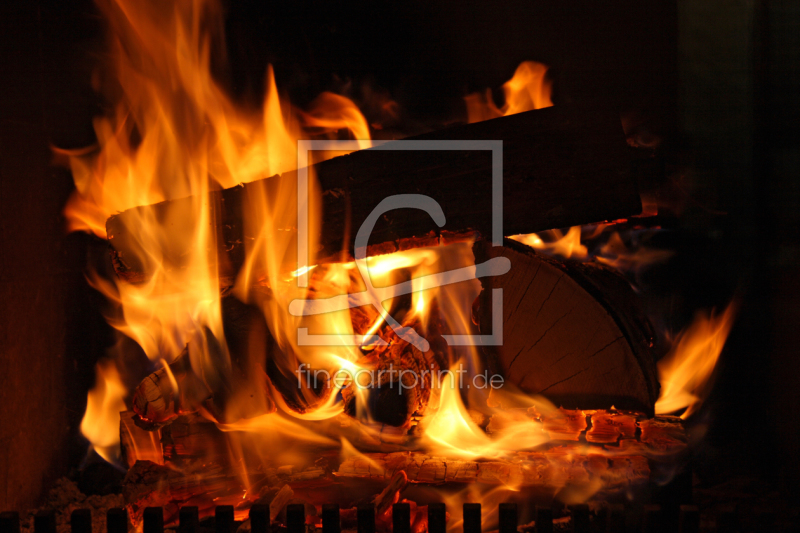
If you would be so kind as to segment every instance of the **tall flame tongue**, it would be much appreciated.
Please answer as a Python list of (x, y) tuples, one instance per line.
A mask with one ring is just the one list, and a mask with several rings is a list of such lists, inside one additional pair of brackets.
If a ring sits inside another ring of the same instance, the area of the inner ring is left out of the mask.
[[(69, 159), (77, 189), (64, 211), (73, 230), (91, 231), (103, 239), (107, 217), (126, 209), (170, 199), (189, 198), (184, 202), (174, 202), (157, 218), (148, 210), (135, 210), (127, 233), (138, 240), (143, 255), (137, 258), (155, 274), (138, 284), (91, 275), (91, 283), (117, 307), (109, 323), (139, 344), (150, 359), (164, 366), (175, 390), (182, 386), (166, 366), (188, 348), (188, 360), (201, 386), (213, 391), (232, 366), (223, 328), (217, 257), (208, 251), (217, 250), (207, 198), (210, 191), (274, 175), (295, 168), (297, 139), (310, 136), (304, 128), (316, 135), (348, 129), (361, 147), (369, 147), (367, 123), (352, 102), (341, 96), (324, 93), (303, 113), (280, 101), (272, 71), (267, 72), (266, 94), (261, 110), (246, 110), (229, 99), (209, 72), (213, 49), (220, 40), (218, 5), (206, 0), (181, 0), (169, 4), (123, 0), (98, 0), (110, 24), (112, 68), (96, 82), (114, 104), (113, 112), (94, 121), (99, 145), (94, 149), (64, 153)], [(292, 300), (329, 297), (364, 289), (352, 263), (317, 267), (303, 264), (297, 273), (310, 273), (313, 294), (298, 287), (291, 273), (298, 268), (294, 234), (283, 230), (294, 226), (297, 219), (297, 190), (278, 190), (267, 180), (252, 189), (245, 211), (245, 222), (258, 237), (247, 244), (246, 262), (233, 287), (237, 298), (261, 306), (276, 346), (270, 355), (285, 375), (295, 379), (299, 363), (330, 371), (360, 368), (362, 353), (358, 346), (316, 346), (298, 343), (298, 328), (348, 339), (354, 336), (352, 313), (345, 311), (301, 318), (287, 311)], [(427, 327), (433, 301), (452, 335), (471, 333), (470, 308), (480, 286), (475, 280), (444, 288), (428, 288), (424, 275), (456, 268), (474, 268), (470, 245), (460, 245), (447, 252), (414, 251), (369, 260), (374, 287), (387, 287), (410, 279), (413, 291), (406, 319)], [(247, 395), (233, 396), (224, 413), (207, 413), (226, 431), (276, 436), (312, 443), (327, 442), (325, 423), (343, 412), (335, 388), (318, 397), (318, 391), (300, 390), (308, 410), (298, 411), (272, 390), (280, 412), (248, 418)], [(105, 437), (119, 433), (108, 420), (115, 420), (124, 395), (106, 385), (97, 389), (84, 422), (84, 434), (111, 459), (116, 444)], [(191, 244), (186, 268), (176, 268), (165, 253), (167, 238), (175, 240), (175, 232)], [(429, 409), (461, 417), (464, 410), (458, 393), (434, 397)], [(477, 354), (467, 349), (444, 353), (445, 365), (462, 359), (473, 371), (479, 368)], [(310, 200), (311, 236), (318, 225), (319, 198), (312, 185)], [(387, 326), (373, 313), (364, 338), (380, 333)], [(386, 290), (383, 306), (394, 312), (403, 296)], [(113, 383), (108, 370), (98, 368), (98, 383)], [(441, 442), (453, 441), (458, 435), (445, 436), (431, 432)], [(264, 381), (263, 372), (254, 372), (250, 379)]]
[[(189, 198), (184, 202), (174, 203), (158, 218), (146, 210), (137, 210), (127, 232), (138, 240), (143, 254), (136, 259), (153, 268), (154, 275), (143, 283), (111, 282), (93, 274), (90, 281), (118, 307), (109, 320), (114, 327), (137, 342), (151, 360), (169, 364), (188, 346), (192, 370), (209, 389), (221, 379), (220, 370), (230, 366), (222, 325), (217, 257), (208, 250), (216, 250), (208, 198), (209, 191), (267, 177), (294, 168), (296, 161), (296, 142), (302, 135), (301, 123), (313, 128), (315, 133), (346, 128), (361, 139), (368, 136), (367, 124), (353, 103), (341, 96), (323, 94), (306, 113), (297, 113), (280, 101), (271, 69), (267, 74), (267, 89), (262, 110), (245, 109), (230, 100), (209, 72), (216, 45), (222, 42), (220, 8), (211, 0), (179, 0), (175, 2), (120, 0), (97, 0), (109, 24), (111, 66), (94, 80), (114, 105), (112, 112), (94, 121), (98, 144), (95, 149), (61, 153), (68, 157), (77, 189), (64, 209), (71, 230), (89, 231), (104, 239), (107, 217), (130, 208), (176, 198)], [(297, 216), (291, 209), (281, 210), (280, 205), (297, 205), (292, 192), (281, 192), (282, 197), (264, 198), (259, 208), (266, 212), (265, 234), (273, 238), (275, 228), (292, 226)], [(170, 232), (191, 244), (186, 268), (173, 268), (164, 245)], [(289, 251), (284, 238), (270, 245), (271, 262), (258, 264), (268, 281), (274, 280), (280, 263), (286, 261)], [(104, 444), (95, 432), (84, 428), (84, 433), (100, 448)], [(254, 249), (252, 256), (265, 257)]]
[(687, 418), (700, 407), (708, 394), (716, 364), (734, 321), (736, 313), (736, 303), (730, 303), (723, 313), (716, 315), (707, 315), (699, 314), (692, 325), (677, 338), (672, 350), (658, 364), (659, 379), (661, 384), (661, 392), (655, 406), (656, 414), (670, 414), (682, 411), (681, 418)]
[(95, 386), (88, 394), (86, 411), (80, 425), (82, 434), (91, 442), (94, 450), (107, 461), (112, 462), (119, 454), (119, 413), (126, 408), (124, 400), (127, 394), (127, 390), (113, 362), (108, 360), (102, 360), (96, 367), (97, 377)]

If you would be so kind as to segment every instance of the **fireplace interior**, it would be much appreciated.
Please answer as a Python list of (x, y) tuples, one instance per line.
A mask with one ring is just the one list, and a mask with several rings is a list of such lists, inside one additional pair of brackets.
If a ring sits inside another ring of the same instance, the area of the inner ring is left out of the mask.
[[(712, 1), (531, 4), (517, 0), (490, 7), (439, 0), (425, 3), (159, 2), (44, 0), (4, 5), (0, 97), (0, 292), (5, 303), (0, 364), (0, 533), (217, 531), (438, 532), (453, 531), (793, 531), (798, 521), (798, 319), (798, 116), (796, 63), (800, 14), (793, 6), (763, 1), (731, 6)], [(371, 141), (502, 142), (503, 232), (493, 234), (493, 152), (483, 149), (365, 150)], [(309, 153), (311, 259), (299, 260), (297, 140), (351, 142)], [(414, 194), (436, 199), (443, 221), (413, 202), (372, 216), (384, 197)], [(299, 325), (307, 335), (355, 339), (355, 346), (299, 341)], [(453, 339), (479, 334), (478, 346)], [(359, 381), (359, 371), (370, 371), (370, 388)]]

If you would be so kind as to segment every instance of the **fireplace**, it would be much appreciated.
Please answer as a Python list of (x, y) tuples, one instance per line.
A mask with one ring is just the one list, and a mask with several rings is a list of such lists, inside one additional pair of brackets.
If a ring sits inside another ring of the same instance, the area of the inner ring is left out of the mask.
[[(693, 5), (533, 8), (515, 3), (488, 13), (454, 5), (310, 7), (178, 2), (173, 4), (103, 0), (95, 5), (16, 7), (7, 63), (15, 81), (4, 89), (3, 103), (11, 112), (4, 124), (3, 225), (8, 327), (3, 428), (3, 511), (3, 528), (72, 531), (199, 529), (412, 531), (617, 530), (775, 529), (788, 528), (798, 511), (785, 494), (754, 495), (796, 474), (792, 376), (793, 258), (791, 168), (778, 101), (790, 92), (779, 78), (789, 40), (778, 8), (763, 6), (703, 25), (708, 13)], [(731, 24), (749, 28), (757, 46), (734, 45)]]

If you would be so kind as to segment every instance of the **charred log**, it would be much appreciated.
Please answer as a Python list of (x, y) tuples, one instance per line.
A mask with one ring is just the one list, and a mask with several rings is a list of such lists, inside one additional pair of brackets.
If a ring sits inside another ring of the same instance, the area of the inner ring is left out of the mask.
[[(219, 343), (210, 331), (205, 331), (171, 363), (158, 369), (145, 378), (136, 389), (133, 398), (134, 421), (142, 428), (152, 431), (167, 425), (181, 415), (194, 413), (203, 408), (221, 421), (270, 412), (276, 408), (270, 397), (271, 383), (264, 370), (267, 345), (271, 341), (266, 324), (260, 311), (239, 301), (230, 295), (221, 299), (225, 344)], [(202, 350), (197, 359), (203, 360), (208, 369), (201, 377), (192, 367), (191, 350)]]
[(647, 458), (639, 455), (608, 456), (601, 454), (581, 454), (576, 446), (564, 446), (541, 452), (518, 452), (507, 459), (480, 461), (459, 460), (432, 456), (417, 452), (403, 452), (388, 454), (370, 454), (349, 459), (342, 463), (335, 475), (343, 477), (353, 477), (389, 480), (399, 472), (405, 472), (409, 481), (430, 484), (453, 483), (476, 483), (522, 487), (544, 487), (558, 489), (570, 484), (588, 484), (599, 479), (607, 490), (627, 489), (635, 485), (645, 485), (649, 479), (650, 471)]
[(144, 508), (151, 505), (164, 506), (167, 525), (176, 519), (180, 505), (198, 505), (201, 516), (209, 515), (220, 502), (237, 505), (243, 516), (253, 500), (263, 503), (271, 503), (281, 490), (336, 487), (340, 491), (342, 478), (363, 478), (384, 481), (388, 487), (371, 501), (378, 507), (385, 507), (394, 493), (401, 491), (408, 481), (419, 484), (476, 483), (545, 489), (551, 493), (570, 487), (601, 487), (604, 493), (619, 493), (645, 484), (663, 468), (673, 471), (685, 455), (687, 436), (680, 419), (673, 417), (648, 418), (641, 413), (603, 410), (594, 411), (558, 410), (539, 413), (535, 408), (524, 410), (506, 410), (492, 416), (485, 431), (497, 439), (523, 417), (537, 420), (541, 431), (553, 440), (531, 451), (509, 452), (496, 460), (457, 460), (414, 451), (357, 455), (339, 462), (339, 449), (317, 450), (313, 457), (324, 456), (328, 460), (301, 467), (272, 464), (255, 464), (248, 474), (250, 485), (244, 501), (239, 464), (234, 469), (227, 454), (214, 454), (214, 448), (225, 449), (225, 434), (214, 425), (197, 417), (183, 417), (162, 431), (165, 466), (140, 460), (131, 468), (124, 484), (124, 491), (134, 523), (140, 520)]
[[(426, 134), (412, 139), (421, 140), (502, 140), (503, 176), (503, 232), (507, 235), (627, 217), (640, 213), (641, 206), (619, 118), (615, 112), (603, 109), (580, 110), (562, 105)], [(317, 257), (341, 257), (340, 250), (353, 251), (355, 230), (346, 235), (347, 228), (358, 228), (379, 202), (391, 195), (410, 193), (428, 195), (439, 203), (448, 221), (439, 229), (426, 213), (399, 209), (385, 214), (373, 230), (370, 256), (412, 247), (428, 246), (475, 233), (492, 236), (492, 159), (490, 150), (408, 151), (364, 150), (313, 165), (321, 185), (323, 217)], [(296, 190), (296, 172), (289, 173), (210, 194), (209, 202), (217, 249), (208, 252), (221, 258), (219, 263), (223, 284), (229, 283), (244, 261), (244, 244), (256, 237), (243, 225), (243, 210), (253, 196), (275, 199), (278, 191)], [(146, 279), (156, 265), (145, 264), (138, 233), (136, 210), (148, 212), (156, 219), (163, 219), (167, 212), (191, 205), (191, 198), (135, 208), (109, 218), (107, 229), (115, 271), (123, 280), (136, 281)], [(188, 217), (183, 218), (163, 246), (164, 268), (182, 268), (191, 242), (181, 240), (196, 222)], [(296, 231), (293, 220), (286, 231)]]
[[(434, 379), (440, 369), (445, 367), (446, 357), (446, 344), (437, 330), (437, 319), (432, 319), (428, 325), (428, 331), (421, 330), (422, 325), (417, 319), (403, 325), (407, 327), (412, 326), (430, 342), (430, 348), (426, 353), (397, 335), (394, 331), (388, 328), (386, 334), (388, 345), (379, 347), (357, 362), (359, 368), (368, 369), (371, 382), (358, 384), (353, 382), (343, 389), (344, 412), (353, 418), (368, 418), (373, 421), (391, 426), (399, 427), (407, 424), (413, 415), (424, 413), (436, 390)], [(434, 317), (437, 312), (435, 308), (430, 311)], [(363, 390), (359, 393), (360, 386)]]

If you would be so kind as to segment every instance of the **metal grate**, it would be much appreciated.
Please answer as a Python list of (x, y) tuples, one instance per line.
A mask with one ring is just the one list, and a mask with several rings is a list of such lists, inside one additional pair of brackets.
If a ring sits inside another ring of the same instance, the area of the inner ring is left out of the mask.
[[(672, 513), (663, 513), (660, 505), (632, 506), (612, 505), (593, 515), (587, 505), (576, 505), (569, 508), (569, 521), (558, 520), (558, 530), (579, 533), (603, 532), (608, 533), (623, 532), (664, 533), (676, 531), (680, 533), (697, 533), (700, 529), (700, 513), (696, 506), (682, 505)], [(214, 520), (200, 525), (198, 507), (187, 507), (180, 508), (178, 533), (235, 533), (234, 507), (230, 506), (216, 506)], [(516, 503), (506, 503), (499, 506), (499, 533), (518, 533), (518, 509)], [(291, 504), (286, 507), (286, 533), (306, 533), (305, 510), (303, 504)], [(393, 533), (412, 533), (410, 506), (404, 502), (392, 505)], [(270, 513), (268, 505), (254, 505), (249, 512), (251, 533), (268, 533), (270, 529)], [(465, 503), (463, 510), (463, 533), (481, 533), (481, 504)], [(162, 507), (149, 507), (143, 513), (143, 533), (164, 533), (164, 516)], [(428, 533), (446, 533), (446, 505), (432, 503), (428, 508)], [(340, 510), (337, 504), (322, 506), (322, 533), (341, 533)], [(107, 533), (127, 533), (129, 528), (127, 510), (115, 507), (107, 512)], [(357, 512), (357, 533), (376, 533), (375, 507), (362, 505)], [(71, 514), (71, 533), (92, 533), (92, 518), (90, 509), (78, 509)], [(549, 533), (555, 530), (552, 508), (536, 506), (534, 533)], [(36, 514), (34, 521), (34, 533), (56, 533), (56, 520), (53, 511)], [(0, 515), (0, 533), (20, 533), (20, 521), (18, 512), (5, 512)], [(716, 532), (738, 531), (737, 524), (726, 517), (718, 518)]]

